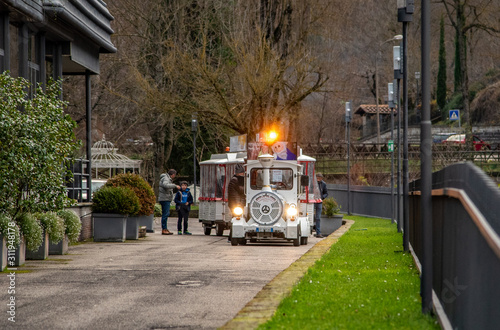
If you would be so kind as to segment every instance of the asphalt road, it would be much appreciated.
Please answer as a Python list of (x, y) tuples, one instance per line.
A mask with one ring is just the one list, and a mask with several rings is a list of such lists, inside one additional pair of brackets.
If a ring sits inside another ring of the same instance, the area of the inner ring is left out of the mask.
[[(9, 285), (7, 274), (2, 275), (0, 295), (4, 312), (0, 314), (0, 328), (45, 329), (212, 329), (222, 326), (231, 319), (272, 279), (310, 249), (319, 239), (310, 236), (308, 245), (295, 247), (290, 243), (268, 244), (252, 244), (232, 246), (227, 242), (227, 237), (205, 236), (197, 219), (189, 219), (192, 236), (161, 236), (159, 228), (159, 219), (155, 219), (157, 230), (138, 241), (128, 241), (124, 243), (86, 243), (70, 247), (68, 255), (60, 256), (51, 255), (47, 261), (27, 261), (25, 266), (20, 268), (29, 272), (18, 272), (15, 279), (16, 323), (8, 322), (7, 305), (11, 295), (7, 293)], [(169, 218), (169, 229), (176, 229), (176, 219)]]

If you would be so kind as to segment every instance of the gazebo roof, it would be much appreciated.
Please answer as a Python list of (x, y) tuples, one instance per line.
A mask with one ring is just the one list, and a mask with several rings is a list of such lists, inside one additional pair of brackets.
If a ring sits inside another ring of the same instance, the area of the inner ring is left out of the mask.
[[(377, 114), (377, 105), (373, 105), (363, 104), (359, 106), (359, 107), (355, 112), (355, 114), (358, 114), (362, 116), (366, 114)], [(382, 114), (387, 115), (391, 113), (391, 110), (387, 104), (381, 104), (383, 105), (379, 105), (379, 113)], [(394, 112), (394, 114), (397, 114), (397, 111), (395, 107)]]
[(134, 169), (136, 168), (140, 168), (141, 160), (133, 160), (124, 155), (118, 154), (117, 151), (118, 149), (114, 147), (113, 143), (106, 141), (104, 137), (101, 141), (96, 142), (93, 146), (91, 151), (92, 155), (92, 168), (130, 168)]

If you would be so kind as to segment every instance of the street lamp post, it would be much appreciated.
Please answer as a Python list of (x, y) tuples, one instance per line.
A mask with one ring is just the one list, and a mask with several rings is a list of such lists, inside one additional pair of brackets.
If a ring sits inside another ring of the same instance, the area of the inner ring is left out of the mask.
[(196, 185), (197, 181), (196, 170), (196, 136), (198, 123), (197, 120), (197, 115), (196, 113), (192, 115), (191, 128), (192, 133), (193, 131), (193, 159), (194, 179), (193, 189), (194, 191), (194, 199), (193, 203), (196, 204)]
[(415, 113), (417, 118), (417, 122), (420, 122), (420, 118), (421, 118), (418, 108), (419, 100), (419, 86), (420, 72), (415, 72), (416, 84), (416, 100)]
[(379, 81), (378, 74), (378, 58), (380, 51), (381, 46), (387, 43), (393, 41), (400, 40), (404, 37), (401, 35), (397, 35), (392, 38), (385, 41), (379, 44), (377, 51), (377, 53), (375, 59), (375, 84), (376, 110), (377, 116), (376, 120), (377, 126), (377, 144), (381, 143), (380, 138), (380, 118), (379, 99), (379, 95), (378, 88), (379, 84), (378, 79)]
[(346, 102), (345, 107), (345, 120), (346, 124), (347, 140), (347, 175), (348, 179), (347, 188), (347, 212), (349, 216), (351, 214), (350, 209), (350, 132), (351, 110), (351, 102)]
[(420, 201), (422, 230), (420, 234), (422, 238), (422, 270), (421, 281), (422, 313), (430, 313), (432, 310), (432, 298), (433, 258), (432, 207), (432, 139), (430, 109), (430, 79), (431, 75), (430, 64), (430, 41), (431, 37), (430, 28), (431, 25), (430, 20), (431, 14), (430, 5), (430, 0), (421, 0), (421, 54), (422, 88), (421, 153), (421, 192)]
[(404, 221), (403, 242), (404, 251), (409, 251), (409, 173), (408, 150), (408, 71), (407, 56), (408, 52), (407, 47), (408, 31), (408, 23), (412, 21), (414, 9), (414, 0), (398, 0), (397, 4), (398, 8), (398, 21), (403, 23), (403, 37), (402, 58), (403, 62), (401, 68), (403, 75), (403, 93), (404, 107), (403, 116), (404, 120), (403, 125), (403, 217)]
[(398, 123), (397, 126), (397, 177), (397, 191), (396, 216), (398, 227), (398, 232), (402, 232), (403, 228), (401, 220), (401, 157), (401, 140), (400, 136), (401, 130), (401, 112), (402, 114), (400, 103), (400, 81), (402, 76), (401, 71), (401, 55), (400, 46), (393, 46), (393, 62), (394, 78), (396, 82), (395, 99), (396, 100), (395, 104), (397, 108)]
[(391, 139), (389, 145), (389, 150), (391, 153), (391, 179), (390, 183), (391, 187), (391, 222), (394, 223), (394, 110), (395, 106), (394, 101), (394, 83), (388, 83), (388, 104), (391, 111)]

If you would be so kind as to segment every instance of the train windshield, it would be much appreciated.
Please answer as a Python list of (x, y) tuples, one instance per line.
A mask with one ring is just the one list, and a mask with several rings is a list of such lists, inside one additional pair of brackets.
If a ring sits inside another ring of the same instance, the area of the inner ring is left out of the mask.
[[(271, 187), (280, 190), (289, 190), (293, 189), (293, 170), (288, 168), (274, 168), (269, 170), (270, 172), (270, 183)], [(255, 168), (250, 171), (250, 175), (251, 189), (256, 190), (261, 190), (263, 186), (264, 168)]]

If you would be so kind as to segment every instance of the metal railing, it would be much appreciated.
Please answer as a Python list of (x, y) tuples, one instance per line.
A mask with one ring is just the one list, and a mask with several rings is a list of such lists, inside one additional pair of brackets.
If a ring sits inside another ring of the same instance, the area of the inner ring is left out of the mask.
[[(497, 301), (500, 296), (500, 232), (500, 190), (492, 180), (482, 171), (471, 163), (454, 164), (432, 175), (432, 224), (433, 228), (432, 247), (432, 271), (433, 303), (443, 309), (445, 316), (444, 323), (455, 329), (481, 329), (496, 328), (500, 322), (500, 306)], [(418, 261), (422, 261), (423, 242), (420, 211), (420, 181), (411, 182), (410, 193), (410, 243)]]

